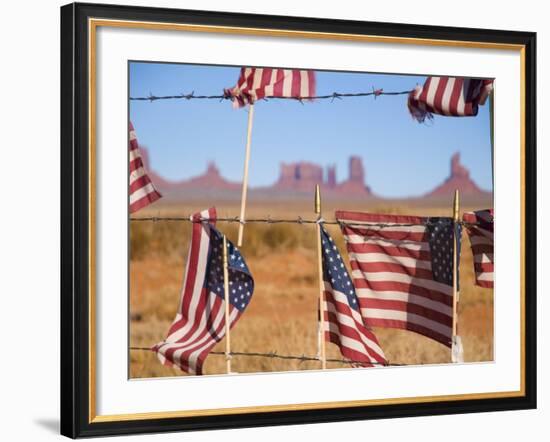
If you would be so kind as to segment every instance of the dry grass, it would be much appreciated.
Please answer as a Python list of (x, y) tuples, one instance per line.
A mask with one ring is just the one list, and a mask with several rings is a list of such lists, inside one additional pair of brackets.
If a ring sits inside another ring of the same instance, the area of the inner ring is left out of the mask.
[[(256, 287), (253, 299), (246, 312), (232, 331), (232, 350), (243, 352), (276, 352), (280, 354), (315, 355), (317, 348), (317, 308), (316, 239), (314, 225), (268, 224), (248, 224), (245, 229), (245, 241), (242, 252), (254, 276)], [(155, 222), (131, 222), (130, 300), (130, 346), (147, 347), (164, 339), (178, 304), (191, 228), (190, 223), (161, 221)], [(459, 331), (464, 343), (466, 361), (485, 361), (493, 359), (493, 291), (474, 286), (472, 258), (468, 239), (465, 234), (461, 264), (461, 297), (459, 307)], [(407, 364), (446, 363), (451, 359), (449, 349), (438, 343), (411, 332), (389, 329), (375, 329), (389, 362)], [(239, 372), (260, 372), (317, 369), (320, 363), (280, 360), (257, 357), (233, 357), (233, 370)], [(179, 370), (162, 366), (151, 351), (131, 351), (130, 377), (146, 377), (186, 375)], [(449, 215), (449, 208), (418, 208), (383, 204), (361, 205), (355, 204), (347, 206), (355, 209), (383, 213), (401, 213), (431, 215)], [(296, 203), (273, 208), (255, 204), (248, 213), (249, 217), (266, 215), (295, 217), (305, 205)], [(223, 356), (210, 355), (205, 364), (205, 374), (225, 373), (225, 361)], [(151, 213), (156, 215), (186, 213), (204, 208), (199, 204), (185, 204), (184, 208), (170, 207)], [(219, 227), (236, 243), (237, 225), (220, 223)], [(345, 253), (343, 239), (336, 226), (329, 226), (329, 232), (336, 240), (341, 251)], [(236, 206), (218, 204), (218, 212), (220, 216), (237, 214)], [(340, 358), (339, 350), (334, 344), (327, 344), (328, 358)], [(226, 343), (222, 340), (214, 350), (223, 351)], [(329, 368), (346, 366), (338, 363), (328, 363)], [(325, 207), (325, 213), (332, 213), (333, 207)], [(345, 208), (346, 204), (339, 201), (338, 208)]]

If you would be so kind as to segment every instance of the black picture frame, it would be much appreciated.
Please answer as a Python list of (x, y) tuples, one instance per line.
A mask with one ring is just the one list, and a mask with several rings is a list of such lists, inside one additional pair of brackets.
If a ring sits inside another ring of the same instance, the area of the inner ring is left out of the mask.
[[(367, 22), (156, 8), (72, 3), (61, 8), (61, 434), (72, 438), (121, 434), (231, 428), (433, 415), (536, 408), (536, 135), (536, 33), (526, 32)], [(445, 401), (287, 411), (259, 412), (191, 417), (174, 417), (96, 422), (90, 418), (90, 340), (89, 267), (90, 246), (88, 232), (90, 221), (90, 189), (88, 175), (90, 159), (87, 147), (89, 140), (89, 35), (88, 18), (109, 19), (300, 31), (323, 33), (335, 33), (520, 45), (524, 52), (524, 215), (524, 308), (524, 394), (519, 396)]]

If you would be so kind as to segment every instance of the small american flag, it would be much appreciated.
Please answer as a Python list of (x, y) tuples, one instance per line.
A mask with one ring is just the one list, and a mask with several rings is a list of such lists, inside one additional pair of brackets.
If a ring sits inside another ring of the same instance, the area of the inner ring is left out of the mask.
[(387, 364), (386, 359), (375, 335), (369, 328), (365, 326), (360, 311), (358, 298), (342, 258), (333, 240), (322, 225), (321, 234), (322, 257), (324, 288), (324, 309), (325, 339), (339, 346), (342, 356), (354, 362), (355, 366), (371, 367), (375, 364)]
[(315, 94), (315, 71), (305, 70), (275, 69), (269, 68), (246, 68), (242, 67), (237, 84), (234, 88), (224, 91), (230, 96), (234, 98), (233, 103), (234, 107), (243, 107), (247, 104), (251, 104), (260, 99), (268, 97), (291, 97), (299, 99), (313, 97)]
[(494, 217), (492, 209), (471, 212), (467, 212), (463, 214), (463, 220), (466, 224), (466, 229), (470, 239), (471, 247), (474, 258), (474, 268), (476, 276), (476, 284), (482, 287), (489, 288), (493, 288), (494, 284)]
[(161, 194), (156, 190), (152, 183), (150, 178), (145, 170), (134, 128), (131, 122), (129, 124), (129, 168), (130, 172), (129, 181), (129, 212), (133, 213), (161, 198)]
[[(450, 218), (431, 218), (395, 215), (383, 215), (342, 211), (337, 211), (336, 218), (340, 221), (351, 263), (353, 281), (356, 288), (362, 315), (367, 326), (405, 329), (424, 335), (450, 347), (452, 343), (454, 221)], [(460, 224), (456, 228), (460, 254)]]
[[(212, 208), (193, 215), (192, 235), (180, 303), (176, 317), (170, 328), (166, 339), (152, 348), (162, 363), (169, 366), (174, 365), (191, 374), (202, 375), (204, 361), (212, 349), (226, 334), (223, 259), (223, 236), (214, 226), (216, 215), (216, 209)], [(237, 249), (231, 242), (227, 241), (230, 311), (229, 309), (230, 327), (234, 326), (251, 301), (254, 288), (254, 280), (243, 258)]]
[(418, 86), (409, 94), (408, 103), (408, 107), (411, 114), (417, 121), (422, 122), (427, 118), (429, 119), (433, 118), (433, 114), (458, 117), (463, 116), (475, 116), (478, 112), (478, 106), (484, 104), (489, 94), (493, 88), (493, 80), (466, 78), (442, 77), (428, 77), (423, 86)]

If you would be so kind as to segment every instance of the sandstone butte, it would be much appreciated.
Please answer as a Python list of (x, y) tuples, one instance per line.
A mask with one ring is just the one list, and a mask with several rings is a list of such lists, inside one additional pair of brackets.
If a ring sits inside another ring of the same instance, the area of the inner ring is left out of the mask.
[[(251, 192), (283, 195), (287, 194), (295, 196), (300, 194), (309, 195), (316, 184), (320, 184), (326, 197), (351, 198), (376, 197), (366, 183), (366, 174), (361, 157), (353, 156), (349, 158), (348, 176), (345, 180), (338, 182), (336, 176), (336, 169), (334, 165), (328, 166), (325, 171), (323, 167), (311, 162), (281, 163), (278, 180), (271, 186), (259, 188), (251, 188)], [(145, 167), (149, 174), (155, 186), (163, 193), (173, 199), (189, 191), (204, 193), (219, 192), (220, 195), (233, 198), (240, 196), (241, 183), (227, 180), (222, 176), (218, 167), (213, 161), (209, 163), (205, 172), (198, 176), (187, 179), (176, 181), (166, 179), (154, 171), (150, 166), (147, 149), (141, 146), (141, 152)], [(481, 189), (471, 178), (469, 170), (460, 163), (460, 155), (457, 151), (451, 158), (450, 165), (450, 173), (446, 180), (429, 192), (419, 198), (432, 199), (451, 197), (455, 189), (459, 189), (462, 195), (468, 197), (490, 197), (492, 193)]]

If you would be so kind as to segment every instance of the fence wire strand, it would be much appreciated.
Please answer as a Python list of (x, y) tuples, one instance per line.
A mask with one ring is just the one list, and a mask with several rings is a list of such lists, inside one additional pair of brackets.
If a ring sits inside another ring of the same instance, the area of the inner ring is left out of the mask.
[[(235, 352), (233, 351), (229, 353), (230, 357), (234, 356), (257, 357), (271, 358), (285, 360), (297, 360), (301, 362), (315, 361), (320, 362), (320, 357), (301, 355), (282, 355), (275, 352), (262, 353), (260, 352)], [(327, 358), (326, 361), (329, 362), (342, 363), (351, 365), (356, 364), (364, 364), (364, 361), (358, 361), (346, 359), (339, 359)], [(384, 364), (376, 362), (372, 362), (372, 365), (387, 366), (406, 366), (407, 364), (390, 363)], [(132, 346), (128, 349), (136, 351), (152, 351), (152, 349), (147, 347), (140, 347)], [(217, 351), (213, 351), (208, 354), (222, 356), (227, 356), (226, 352)]]
[[(386, 92), (381, 89), (373, 89), (368, 92), (345, 93), (335, 92), (329, 94), (303, 97), (267, 96), (256, 101), (285, 100), (290, 100), (300, 102), (311, 100), (321, 100), (330, 99), (332, 103), (336, 99), (340, 100), (344, 98), (365, 97), (373, 96), (375, 99), (379, 96), (393, 96), (406, 95), (410, 94), (413, 90), (399, 91), (394, 91)], [(203, 100), (234, 101), (235, 97), (228, 93), (217, 95), (196, 95), (193, 90), (191, 93), (184, 93), (172, 95), (158, 96), (151, 94), (147, 96), (135, 97), (130, 97), (129, 101), (147, 101), (152, 102), (160, 100), (192, 100), (201, 99)]]
[[(323, 219), (305, 219), (301, 217), (285, 219), (278, 219), (269, 217), (265, 218), (254, 218), (242, 220), (237, 216), (233, 217), (219, 217), (214, 219), (206, 218), (196, 218), (192, 215), (188, 216), (161, 216), (139, 217), (131, 217), (130, 221), (142, 222), (147, 221), (154, 222), (165, 221), (200, 222), (216, 222), (239, 223), (245, 224), (250, 223), (255, 223), (278, 224), (284, 223), (303, 224), (314, 224), (321, 223), (325, 225), (356, 226), (360, 226), (366, 228), (376, 227), (383, 228), (425, 226), (432, 224), (429, 218), (425, 223), (374, 223), (362, 224), (350, 222), (338, 221), (327, 221)], [(466, 227), (482, 225), (482, 223), (474, 223), (459, 221), (456, 223)], [(439, 217), (433, 217), (434, 219)]]

